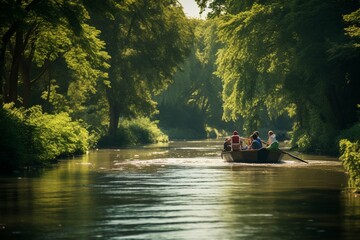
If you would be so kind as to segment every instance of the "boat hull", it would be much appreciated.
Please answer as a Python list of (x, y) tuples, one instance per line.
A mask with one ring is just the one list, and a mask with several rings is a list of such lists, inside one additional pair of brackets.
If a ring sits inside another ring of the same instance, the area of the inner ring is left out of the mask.
[(256, 150), (252, 150), (230, 151), (223, 151), (221, 155), (222, 159), (223, 159), (228, 162), (234, 162), (253, 163), (280, 163), (283, 156), (283, 153), (279, 151), (275, 151), (266, 149), (267, 148), (261, 148), (263, 149)]

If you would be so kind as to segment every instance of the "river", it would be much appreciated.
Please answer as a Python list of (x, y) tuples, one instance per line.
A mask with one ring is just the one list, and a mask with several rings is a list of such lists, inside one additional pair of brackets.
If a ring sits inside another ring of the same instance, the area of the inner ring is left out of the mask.
[(85, 155), (62, 161), (49, 169), (19, 173), (14, 176), (0, 176), (0, 239), (175, 239), (360, 239), (360, 197), (356, 197), (347, 190), (347, 177), (338, 159), (322, 156), (299, 155), (310, 164), (302, 163), (285, 155), (282, 164), (257, 164), (225, 163), (220, 156), (221, 142), (213, 140), (206, 141), (181, 141), (123, 149), (94, 150)]

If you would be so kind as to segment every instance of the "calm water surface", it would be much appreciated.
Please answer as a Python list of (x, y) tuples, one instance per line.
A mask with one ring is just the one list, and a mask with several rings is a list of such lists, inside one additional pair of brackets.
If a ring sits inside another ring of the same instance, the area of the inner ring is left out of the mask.
[(221, 142), (215, 141), (204, 141), (200, 142), (178, 142), (127, 149), (98, 150), (77, 158), (63, 161), (51, 169), (9, 177), (0, 177), (0, 239), (360, 239), (360, 197), (356, 197), (347, 191), (347, 178), (339, 161), (333, 158), (299, 155), (311, 164), (302, 163), (285, 156), (282, 164), (234, 164), (223, 162), (220, 156)]

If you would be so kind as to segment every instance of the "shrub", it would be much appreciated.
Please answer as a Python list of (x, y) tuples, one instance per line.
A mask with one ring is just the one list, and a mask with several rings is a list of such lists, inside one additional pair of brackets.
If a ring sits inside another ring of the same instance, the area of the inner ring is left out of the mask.
[(44, 149), (44, 152), (39, 156), (41, 160), (45, 160), (54, 159), (58, 157), (64, 157), (69, 156), (73, 154), (77, 154), (84, 153), (88, 148), (88, 142), (89, 136), (87, 130), (80, 125), (80, 123), (72, 121), (72, 120), (68, 114), (63, 112), (55, 115), (47, 114), (43, 114), (36, 109), (33, 109), (29, 119), (30, 124), (36, 126), (39, 130), (40, 134), (40, 138)]
[(148, 118), (138, 118), (136, 119), (126, 120), (122, 122), (120, 128), (128, 129), (130, 134), (130, 142), (134, 144), (145, 144), (149, 143), (166, 142), (168, 141), (168, 137), (158, 128), (158, 122), (156, 121), (152, 121)]
[(360, 141), (352, 142), (346, 139), (342, 139), (339, 144), (340, 146), (340, 150), (341, 154), (340, 159), (345, 169), (349, 175), (349, 184), (350, 188), (353, 188), (355, 193), (360, 193)]
[[(80, 123), (72, 120), (67, 113), (60, 113), (55, 115), (43, 113), (40, 106), (35, 106), (29, 109), (16, 108), (11, 104), (5, 104), (2, 113), (2, 127), (1, 131), (5, 133), (2, 137), (2, 148), (5, 148), (4, 154), (9, 155), (8, 159), (12, 162), (12, 166), (20, 167), (26, 165), (31, 165), (34, 161), (45, 160), (53, 160), (53, 159), (79, 153), (83, 153), (87, 150), (89, 135), (86, 129), (82, 127)], [(4, 143), (7, 139), (11, 139), (9, 143)]]
[(360, 139), (360, 122), (358, 122), (353, 125), (353, 126), (348, 129), (341, 131), (341, 132), (337, 138), (338, 142), (342, 139), (346, 139), (350, 141), (356, 141)]
[(4, 173), (10, 172), (20, 166), (35, 164), (37, 159), (37, 155), (41, 150), (39, 145), (33, 140), (37, 137), (37, 132), (35, 128), (26, 124), (16, 117), (12, 115), (7, 111), (1, 108), (0, 111), (0, 132), (1, 136), (0, 141), (0, 171)]
[(158, 121), (152, 121), (148, 118), (135, 118), (137, 119), (123, 120), (121, 123), (115, 135), (109, 136), (105, 136), (101, 138), (98, 144), (99, 147), (116, 147), (129, 145), (144, 144), (154, 143), (161, 142), (167, 142), (168, 138), (158, 127)]
[(291, 145), (299, 148), (299, 150), (310, 153), (324, 154), (337, 155), (338, 153), (338, 146), (337, 148), (338, 141), (336, 141), (336, 136), (338, 132), (329, 125), (323, 124), (311, 126), (311, 129), (304, 130), (303, 128), (300, 128), (298, 123), (295, 123), (293, 129), (291, 140)]

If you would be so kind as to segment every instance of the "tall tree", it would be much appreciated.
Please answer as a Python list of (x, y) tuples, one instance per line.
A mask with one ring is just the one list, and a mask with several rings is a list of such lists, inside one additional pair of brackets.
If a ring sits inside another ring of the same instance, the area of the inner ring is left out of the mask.
[[(34, 28), (36, 24), (34, 21), (38, 17), (42, 16), (50, 20), (57, 19), (54, 21), (61, 21), (59, 13), (60, 8), (58, 7), (54, 8), (54, 2), (49, 1), (34, 0), (30, 2), (19, 0), (15, 1), (1, 1), (2, 7), (2, 14), (4, 14), (1, 18), (3, 21), (1, 25), (1, 32), (2, 40), (0, 48), (0, 63), (1, 81), (0, 83), (4, 101), (7, 102), (17, 102), (17, 94), (20, 60), (24, 52), (28, 38), (24, 39), (24, 34)], [(10, 73), (8, 77), (6, 75), (6, 62), (7, 53), (10, 58), (9, 65)], [(70, 7), (67, 15), (72, 19), (77, 15), (73, 15)], [(15, 43), (13, 47), (9, 46), (13, 37)], [(6, 52), (11, 49), (11, 54)], [(61, 6), (66, 8), (66, 4)], [(31, 35), (27, 34), (28, 37)]]
[[(200, 0), (196, 2), (203, 6), (209, 3), (213, 9), (212, 16), (219, 16), (219, 37), (224, 45), (217, 55), (218, 75), (223, 79), (224, 87), (223, 95), (224, 103), (224, 118), (235, 118), (242, 115), (250, 123), (256, 123), (259, 119), (259, 112), (266, 111), (269, 116), (275, 117), (286, 111), (290, 116), (296, 114), (297, 123), (295, 127), (299, 134), (298, 139), (307, 142), (307, 146), (312, 146), (311, 150), (333, 148), (334, 137), (340, 130), (348, 127), (357, 120), (356, 113), (359, 100), (355, 89), (359, 89), (359, 71), (357, 67), (359, 63), (359, 57), (358, 52), (352, 43), (356, 38), (356, 28), (345, 25), (342, 16), (353, 12), (351, 19), (356, 19), (356, 13), (359, 8), (359, 1), (322, 1), (318, 0), (304, 1), (299, 0), (285, 1), (281, 0), (275, 1), (228, 1), (216, 0), (212, 1)], [(348, 35), (352, 35), (354, 39), (350, 39), (343, 33), (346, 27)], [(352, 50), (347, 47), (352, 46)]]
[(174, 137), (189, 138), (202, 138), (206, 137), (205, 132), (206, 125), (213, 127), (222, 128), (222, 106), (221, 93), (222, 87), (220, 79), (214, 75), (215, 67), (216, 52), (220, 47), (217, 40), (216, 31), (216, 22), (211, 20), (203, 21), (205, 20), (191, 19), (195, 34), (193, 47), (191, 53), (181, 68), (176, 73), (174, 77), (174, 83), (169, 86), (158, 98), (160, 110), (159, 116), (160, 120), (160, 125), (167, 129), (173, 129), (175, 134), (179, 135), (179, 131), (187, 133), (189, 135), (183, 134)]
[(242, 11), (235, 15), (228, 14), (221, 17), (219, 25), (219, 37), (225, 46), (218, 53), (217, 63), (218, 67), (217, 74), (223, 81), (224, 118), (228, 120), (243, 117), (247, 123), (245, 129), (258, 129), (263, 123), (260, 118), (263, 111), (267, 112), (270, 117), (275, 118), (283, 114), (289, 103), (283, 96), (281, 81), (288, 70), (289, 55), (282, 48), (280, 44), (283, 38), (281, 33), (278, 28), (277, 23), (282, 17), (283, 13), (278, 3), (273, 3), (266, 5), (255, 4), (246, 10)]
[[(104, 48), (104, 43), (98, 39), (99, 31), (87, 24), (89, 16), (82, 1), (66, 1), (62, 0), (58, 1), (53, 0), (47, 1), (36, 0), (30, 1), (2, 1), (2, 6), (9, 11), (3, 13), (2, 19), (5, 20), (1, 25), (2, 40), (0, 57), (1, 67), (1, 80), (0, 84), (3, 91), (3, 100), (6, 102), (17, 102), (19, 93), (25, 106), (29, 106), (31, 89), (32, 85), (37, 82), (55, 60), (62, 58), (66, 61), (68, 68), (73, 70), (74, 75), (72, 79), (76, 78), (78, 86), (80, 85), (89, 91), (94, 91), (94, 85), (97, 79), (107, 77), (103, 74), (105, 68), (104, 63), (108, 57), (102, 49)], [(84, 94), (85, 91), (80, 91)]]
[(188, 25), (187, 20), (180, 6), (177, 1), (169, 0), (164, 1), (113, 1), (113, 8), (104, 16), (95, 16), (96, 20), (96, 25), (101, 29), (103, 38), (107, 44), (107, 50), (111, 56), (111, 67), (109, 70), (109, 79), (112, 87), (107, 89), (107, 98), (109, 103), (110, 113), (110, 118), (109, 135), (115, 134), (119, 121), (120, 117), (129, 117), (154, 113), (156, 104), (152, 97), (165, 88), (170, 82), (175, 69), (184, 59), (190, 48), (192, 34)]
[(356, 113), (358, 98), (355, 89), (359, 89), (359, 72), (358, 67), (360, 58), (356, 51), (348, 52), (345, 58), (334, 58), (333, 52), (336, 45), (341, 44), (349, 45), (350, 41), (344, 34), (344, 26), (343, 15), (359, 8), (359, 1), (326, 1), (315, 0), (311, 1), (294, 1), (289, 7), (288, 13), (282, 26), (292, 37), (290, 43), (293, 48), (290, 74), (285, 78), (284, 87), (291, 99), (297, 105), (298, 126), (302, 135), (307, 137), (309, 150), (324, 149), (332, 150), (337, 149), (334, 139), (340, 130), (348, 128), (357, 120)]

